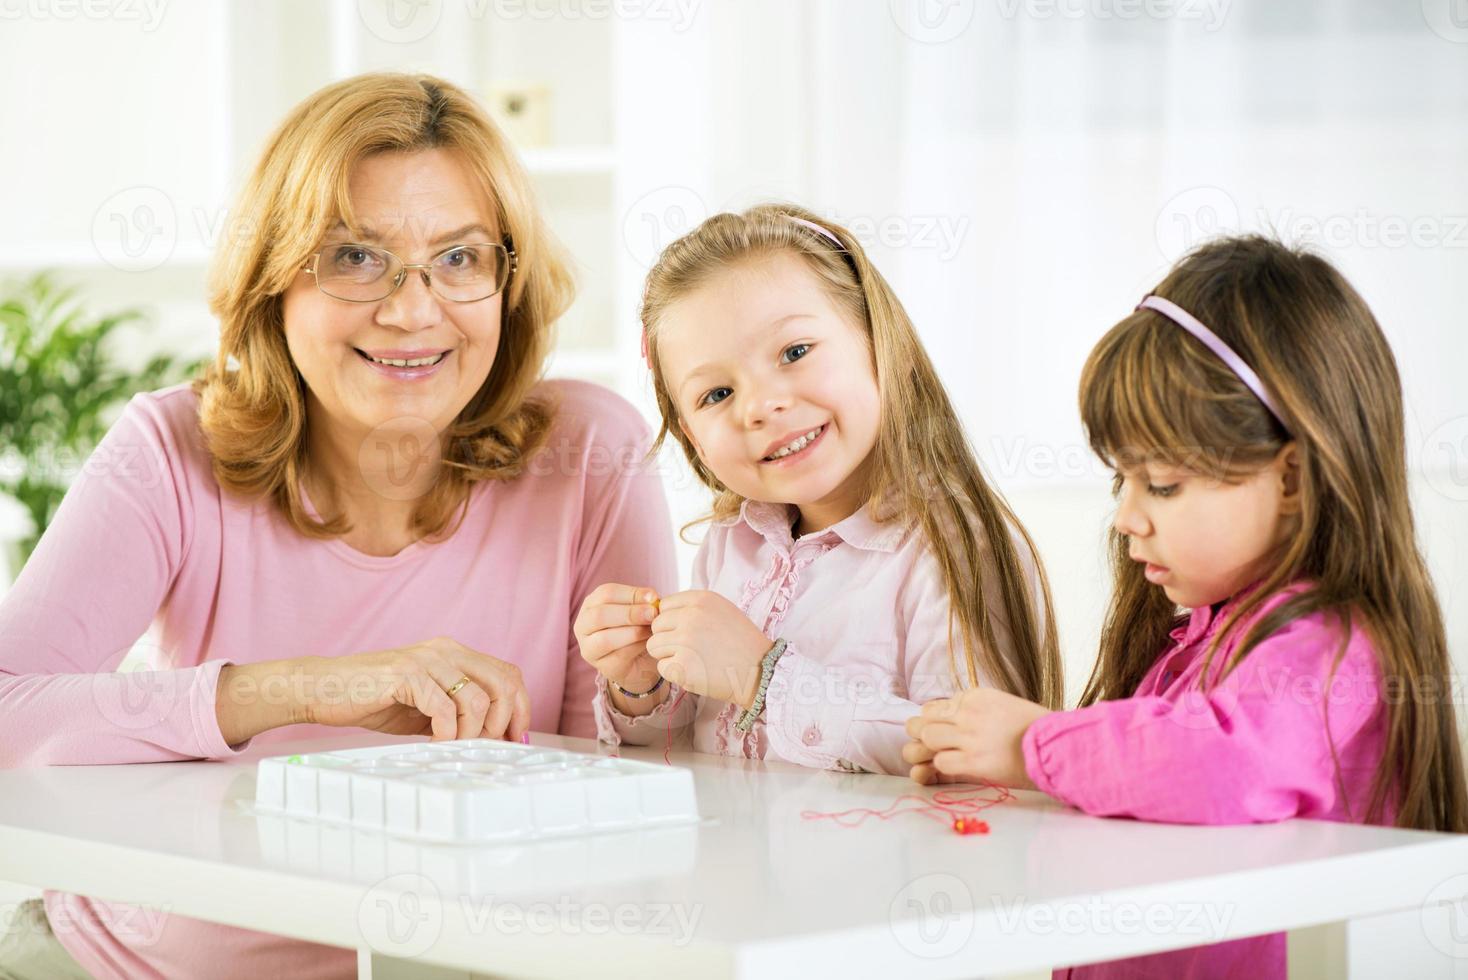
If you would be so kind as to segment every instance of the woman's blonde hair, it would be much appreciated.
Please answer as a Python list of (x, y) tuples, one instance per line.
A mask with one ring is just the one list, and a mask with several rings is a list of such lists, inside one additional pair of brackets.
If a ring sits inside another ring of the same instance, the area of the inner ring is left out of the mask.
[[(704, 464), (678, 422), (678, 410), (657, 360), (659, 322), (670, 305), (735, 264), (782, 253), (798, 255), (836, 306), (863, 333), (873, 361), (881, 402), (879, 432), (873, 454), (868, 497), (875, 520), (922, 528), (942, 573), (951, 602), (949, 633), (951, 648), (955, 619), (968, 652), (962, 669), (952, 660), (955, 683), (972, 686), (987, 674), (999, 688), (1057, 709), (1063, 698), (1062, 673), (1048, 583), (1037, 550), (1014, 513), (983, 476), (956, 414), (903, 306), (849, 231), (796, 206), (780, 203), (716, 215), (666, 248), (647, 279), (641, 313), (662, 424), (652, 452), (672, 433), (699, 479), (717, 494), (711, 514), (693, 524), (732, 517), (745, 499), (726, 487)], [(999, 617), (1011, 636), (1010, 650), (1000, 650), (987, 595), (1000, 599)], [(1041, 596), (1032, 596), (1024, 563), (1012, 534), (1020, 538), (1037, 573)], [(997, 582), (986, 581), (984, 546), (988, 546)], [(839, 240), (840, 248), (800, 220), (821, 225)], [(1037, 621), (1036, 600), (1043, 606), (1043, 621)]]
[(318, 522), (304, 509), (300, 486), (308, 439), (304, 382), (286, 348), (281, 297), (336, 221), (357, 229), (347, 190), (354, 166), (373, 154), (445, 148), (456, 152), (485, 190), (502, 234), (516, 252), (518, 265), (505, 290), (499, 344), (489, 376), (440, 439), (444, 461), (435, 486), (417, 503), (412, 527), (424, 536), (449, 533), (467, 502), (471, 483), (515, 477), (546, 436), (555, 408), (529, 396), (552, 345), (552, 326), (573, 300), (573, 285), (566, 260), (539, 216), (529, 180), (504, 136), (466, 91), (429, 75), (375, 72), (328, 85), (300, 103), (273, 134), (240, 195), (210, 274), (210, 306), (222, 324), (218, 356), (193, 384), (200, 397), (200, 420), (219, 485), (241, 495), (271, 498), (298, 531), (313, 537), (339, 536), (351, 528), (342, 515)]
[[(1280, 422), (1216, 354), (1161, 314), (1145, 308), (1127, 315), (1106, 334), (1088, 357), (1080, 384), (1080, 409), (1090, 444), (1102, 458), (1124, 467), (1150, 458), (1228, 481), (1260, 470), (1293, 440), (1300, 458), (1301, 512), (1298, 529), (1271, 573), (1227, 615), (1205, 655), (1204, 677), (1216, 684), (1263, 640), (1294, 619), (1325, 612), (1340, 628), (1336, 666), (1355, 625), (1366, 629), (1379, 656), (1389, 723), (1386, 745), (1364, 816), (1378, 823), (1392, 799), (1400, 827), (1468, 832), (1468, 804), (1451, 692), (1451, 667), (1442, 619), (1429, 573), (1417, 546), (1408, 490), (1401, 380), (1389, 344), (1365, 301), (1326, 260), (1260, 236), (1239, 236), (1208, 243), (1184, 258), (1153, 291), (1199, 318), (1255, 370), (1284, 418)], [(1114, 586), (1097, 662), (1080, 703), (1130, 696), (1168, 642), (1180, 610), (1128, 555), (1128, 539), (1113, 528), (1110, 533)], [(1269, 598), (1295, 582), (1309, 585), (1261, 617), (1255, 614)], [(1210, 663), (1222, 644), (1247, 622), (1227, 663), (1215, 672)], [(1397, 684), (1410, 696), (1394, 700), (1386, 695)]]

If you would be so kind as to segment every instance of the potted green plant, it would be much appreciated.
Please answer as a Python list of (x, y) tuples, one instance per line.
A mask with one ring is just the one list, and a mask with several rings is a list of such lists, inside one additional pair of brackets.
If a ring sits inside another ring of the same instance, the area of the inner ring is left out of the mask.
[(198, 367), (198, 361), (187, 362), (165, 353), (153, 357), (138, 370), (120, 366), (111, 340), (119, 326), (143, 319), (141, 311), (129, 310), (98, 315), (89, 311), (74, 289), (60, 286), (45, 272), (0, 291), (0, 584), (8, 581), (29, 556), (55, 512), (71, 480), (112, 421), (110, 411), (138, 391), (155, 389), (184, 378)]

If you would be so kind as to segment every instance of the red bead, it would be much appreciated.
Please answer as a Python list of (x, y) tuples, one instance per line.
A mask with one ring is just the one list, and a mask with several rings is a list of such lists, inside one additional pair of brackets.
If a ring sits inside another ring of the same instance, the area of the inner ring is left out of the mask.
[(953, 822), (953, 830), (961, 835), (986, 834), (990, 831), (989, 825), (981, 820), (966, 818), (956, 818)]

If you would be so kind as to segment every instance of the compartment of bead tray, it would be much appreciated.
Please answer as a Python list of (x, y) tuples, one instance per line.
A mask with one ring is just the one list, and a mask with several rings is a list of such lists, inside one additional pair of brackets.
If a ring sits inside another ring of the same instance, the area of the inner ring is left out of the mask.
[(265, 759), (257, 763), (256, 808), (437, 842), (484, 843), (697, 821), (698, 815), (690, 771), (636, 761), (481, 739), (369, 747)]

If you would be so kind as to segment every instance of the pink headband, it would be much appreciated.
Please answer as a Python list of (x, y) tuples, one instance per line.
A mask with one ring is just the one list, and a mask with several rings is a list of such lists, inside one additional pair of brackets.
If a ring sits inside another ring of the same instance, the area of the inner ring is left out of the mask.
[[(836, 248), (844, 251), (845, 247), (837, 237), (830, 231), (815, 223), (797, 216), (785, 214), (788, 219), (813, 231), (824, 237), (834, 244)], [(650, 371), (651, 365), (647, 334), (644, 328), (641, 337), (641, 356)]]
[(1148, 308), (1162, 314), (1197, 338), (1228, 366), (1274, 416), (1281, 426), (1289, 431), (1280, 413), (1255, 371), (1230, 347), (1212, 331), (1194, 316), (1171, 301), (1156, 295), (1148, 295), (1137, 305), (1136, 309)]
[(845, 246), (841, 242), (833, 233), (818, 224), (797, 216), (787, 214), (786, 217), (790, 220), (811, 230), (831, 241), (838, 249), (844, 250)]

